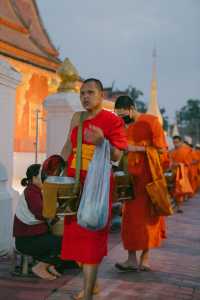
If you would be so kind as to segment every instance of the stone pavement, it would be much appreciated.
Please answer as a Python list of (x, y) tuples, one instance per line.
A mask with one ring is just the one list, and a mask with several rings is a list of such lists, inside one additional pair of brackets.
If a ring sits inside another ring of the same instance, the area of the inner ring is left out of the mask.
[[(126, 254), (121, 245), (119, 234), (111, 234), (109, 255), (104, 260), (100, 268), (99, 277), (99, 281), (101, 292), (98, 296), (94, 296), (94, 300), (200, 300), (200, 197), (199, 195), (184, 204), (184, 214), (176, 214), (168, 218), (168, 238), (163, 244), (162, 248), (151, 251), (151, 258), (150, 260), (153, 270), (152, 272), (137, 272), (121, 273), (114, 269), (114, 265), (116, 261), (124, 261)], [(71, 300), (72, 295), (81, 289), (82, 281), (81, 273), (71, 279), (63, 286), (54, 291), (46, 300)]]
[[(94, 300), (191, 300), (200, 300), (200, 194), (198, 196), (184, 204), (184, 214), (176, 214), (168, 218), (168, 238), (160, 249), (152, 250), (150, 261), (154, 271), (150, 272), (126, 273), (119, 273), (114, 267), (115, 262), (125, 260), (126, 254), (120, 243), (120, 236), (116, 232), (110, 235), (109, 247), (110, 249), (108, 257), (104, 259), (99, 271), (99, 281), (101, 292), (99, 295), (94, 297)], [(72, 300), (71, 295), (75, 293), (81, 289), (82, 279), (80, 272), (73, 270), (69, 270), (60, 278), (51, 282), (36, 278), (30, 278), (12, 277), (10, 273), (11, 261), (6, 257), (0, 257), (0, 300), (4, 300), (8, 299), (15, 300)]]

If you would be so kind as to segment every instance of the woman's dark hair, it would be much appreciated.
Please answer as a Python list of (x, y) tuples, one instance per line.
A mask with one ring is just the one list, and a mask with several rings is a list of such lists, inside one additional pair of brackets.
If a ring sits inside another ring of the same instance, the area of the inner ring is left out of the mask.
[(24, 178), (21, 180), (21, 184), (22, 186), (26, 186), (33, 181), (32, 180), (33, 176), (35, 176), (35, 177), (39, 175), (39, 171), (40, 171), (41, 164), (33, 164), (29, 166), (26, 172), (26, 178)]
[(119, 96), (116, 100), (115, 105), (115, 109), (121, 109), (121, 108), (125, 109), (136, 108), (135, 102), (132, 98), (127, 95), (121, 95), (123, 96)]

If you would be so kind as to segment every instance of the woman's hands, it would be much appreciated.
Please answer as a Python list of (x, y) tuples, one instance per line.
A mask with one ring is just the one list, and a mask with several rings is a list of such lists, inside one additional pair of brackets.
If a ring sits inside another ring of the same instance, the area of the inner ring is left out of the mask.
[(144, 146), (140, 146), (128, 145), (128, 152), (145, 152), (145, 147)]

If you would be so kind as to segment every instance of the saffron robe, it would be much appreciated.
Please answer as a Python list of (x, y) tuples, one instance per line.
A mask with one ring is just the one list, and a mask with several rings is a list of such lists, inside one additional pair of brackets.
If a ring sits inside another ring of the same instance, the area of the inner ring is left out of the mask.
[[(152, 181), (152, 178), (147, 157), (145, 152), (128, 152), (128, 170), (133, 176), (134, 189), (135, 193), (135, 198), (131, 201), (126, 201), (123, 208), (122, 225), (122, 240), (125, 249), (130, 251), (143, 250), (160, 246), (162, 239), (165, 238), (165, 222), (163, 217), (152, 216), (151, 211), (151, 200), (150, 200), (146, 190), (146, 185)], [(158, 118), (152, 115), (145, 114), (141, 114), (136, 121), (128, 127), (128, 144), (139, 146), (152, 146), (159, 148), (166, 149), (167, 146), (163, 130), (158, 120)]]
[[(188, 146), (184, 144), (182, 144), (182, 145), (177, 148), (176, 148), (170, 152), (171, 163), (174, 164), (174, 163), (179, 164), (183, 164), (184, 166), (184, 173), (181, 175), (185, 176), (184, 180), (187, 187), (184, 187), (185, 192), (187, 190), (190, 192), (184, 193), (183, 194), (183, 195), (177, 194), (176, 193), (176, 181), (175, 184), (175, 188), (173, 193), (175, 198), (177, 202), (182, 202), (184, 199), (184, 195), (191, 195), (193, 192), (192, 185), (191, 187), (191, 182), (189, 174), (193, 157), (192, 153), (192, 149)], [(176, 168), (175, 171), (176, 173)]]
[(198, 189), (198, 163), (199, 159), (197, 151), (194, 149), (192, 149), (192, 161), (190, 165), (189, 172), (189, 176), (192, 188), (193, 188), (194, 193), (196, 193)]
[[(68, 216), (65, 218), (64, 229), (61, 257), (65, 260), (74, 260), (84, 264), (99, 264), (104, 256), (107, 255), (107, 242), (108, 238), (109, 224), (104, 229), (97, 231), (92, 231), (84, 228), (77, 224), (77, 220), (75, 216)], [(122, 150), (127, 148), (127, 140), (123, 122), (116, 114), (102, 109), (94, 118), (83, 121), (83, 134), (82, 155), (81, 178), (83, 184), (87, 173), (89, 163), (92, 159), (95, 148), (95, 146), (88, 143), (84, 137), (84, 132), (90, 125), (94, 125), (102, 129), (105, 137), (115, 147)], [(71, 131), (71, 141), (73, 150), (68, 160), (68, 176), (75, 177), (76, 150), (77, 144), (77, 126)], [(112, 183), (111, 179), (110, 198), (110, 214), (111, 216)]]
[(196, 149), (196, 155), (198, 159), (198, 163), (197, 166), (198, 164), (197, 171), (197, 175), (198, 187), (199, 190), (200, 186), (200, 150), (198, 149)]

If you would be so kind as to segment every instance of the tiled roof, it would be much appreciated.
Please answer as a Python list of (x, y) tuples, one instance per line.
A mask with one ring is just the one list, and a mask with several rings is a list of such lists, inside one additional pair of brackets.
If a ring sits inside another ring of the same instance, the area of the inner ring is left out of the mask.
[(38, 10), (35, 0), (0, 0), (0, 53), (14, 58), (20, 60), (30, 63), (49, 70), (55, 71), (60, 63), (58, 56), (58, 52), (52, 43), (44, 27), (40, 16)]

